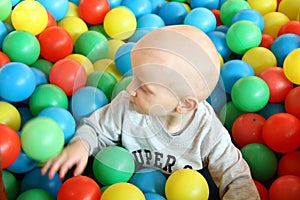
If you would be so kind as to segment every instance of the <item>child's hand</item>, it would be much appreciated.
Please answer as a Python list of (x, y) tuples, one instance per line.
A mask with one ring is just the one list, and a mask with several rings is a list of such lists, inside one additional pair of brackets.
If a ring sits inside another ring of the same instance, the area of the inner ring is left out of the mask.
[(59, 171), (59, 179), (63, 179), (65, 175), (68, 171), (70, 169), (75, 165), (76, 165), (76, 167), (73, 175), (76, 176), (82, 174), (87, 164), (89, 155), (89, 146), (87, 142), (82, 140), (79, 140), (66, 146), (64, 149), (59, 155), (52, 159), (47, 161), (45, 165), (42, 169), (41, 171), (42, 175), (45, 175), (48, 170), (48, 175), (51, 180), (54, 177), (55, 173)]

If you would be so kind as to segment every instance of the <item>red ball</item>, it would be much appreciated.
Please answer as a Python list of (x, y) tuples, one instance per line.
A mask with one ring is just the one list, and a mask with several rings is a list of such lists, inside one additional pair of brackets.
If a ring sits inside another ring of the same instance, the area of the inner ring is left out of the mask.
[(232, 129), (232, 136), (237, 145), (241, 148), (248, 144), (253, 143), (264, 143), (262, 136), (262, 128), (265, 121), (265, 118), (260, 115), (256, 113), (245, 113), (236, 118), (236, 119), (233, 124)]
[(2, 169), (6, 168), (15, 162), (19, 155), (21, 150), (21, 144), (20, 139), (17, 132), (12, 128), (6, 125), (2, 124), (0, 124), (0, 146), (2, 165)]
[(76, 200), (84, 200), (82, 199), (89, 200), (98, 200), (100, 199), (102, 194), (100, 188), (96, 182), (93, 179), (86, 176), (75, 176), (73, 177), (68, 179), (63, 183), (58, 192), (57, 199), (58, 200), (71, 200), (69, 199)]
[(269, 191), (269, 196), (270, 200), (299, 200), (300, 194), (300, 177), (295, 176), (291, 175), (286, 175), (278, 178), (272, 183), (270, 188)]
[(38, 37), (38, 38), (40, 45), (40, 53), (43, 58), (51, 62), (55, 62), (71, 54), (73, 49), (73, 43), (72, 38), (68, 32), (64, 29), (58, 26), (51, 26), (42, 31)]
[(55, 63), (52, 67), (49, 74), (49, 79), (50, 83), (58, 86), (64, 91), (67, 96), (70, 96), (79, 89), (85, 86), (87, 79), (87, 75), (84, 67), (77, 61), (72, 59), (66, 58), (64, 58)]
[(284, 105), (285, 107), (286, 112), (291, 114), (299, 118), (300, 120), (300, 105), (299, 101), (300, 97), (300, 86), (298, 86), (290, 90), (285, 99)]
[(259, 193), (260, 197), (261, 200), (269, 200), (269, 195), (268, 191), (264, 185), (258, 181), (256, 180), (254, 180), (255, 185)]
[(262, 35), (262, 39), (260, 45), (258, 46), (263, 47), (264, 47), (268, 49), (270, 49), (273, 42), (274, 42), (274, 38), (270, 35), (266, 34), (263, 33)]
[(290, 21), (288, 22), (281, 27), (278, 32), (278, 36), (289, 33), (296, 34), (300, 36), (300, 21)]
[(295, 116), (288, 113), (276, 113), (268, 118), (265, 122), (262, 129), (262, 134), (264, 141), (268, 147), (277, 152), (281, 153), (285, 153), (293, 151), (300, 147), (300, 120), (296, 117)]
[(1, 67), (6, 64), (10, 62), (10, 60), (8, 56), (4, 53), (1, 51), (0, 52), (0, 67)]
[(48, 11), (47, 12), (48, 18), (48, 22), (47, 27), (54, 26), (58, 25), (57, 24), (56, 20), (52, 14)]
[(218, 9), (212, 9), (211, 11), (214, 15), (216, 19), (216, 23), (217, 21), (216, 26), (222, 25), (223, 24), (220, 17), (220, 10)]
[(110, 9), (110, 5), (108, 1), (106, 0), (81, 0), (78, 6), (78, 9), (79, 15), (83, 20), (89, 24), (95, 25), (103, 23), (104, 18), (106, 14)]
[(282, 157), (280, 159), (278, 165), (278, 174), (279, 176), (288, 175), (294, 175), (300, 177), (300, 151), (294, 151), (286, 154)]
[(283, 101), (290, 90), (293, 89), (293, 83), (287, 79), (285, 75), (284, 76), (283, 68), (279, 67), (271, 67), (262, 71), (259, 75), (259, 77), (263, 79), (267, 84), (269, 88), (270, 92), (269, 102), (272, 103), (277, 103)]

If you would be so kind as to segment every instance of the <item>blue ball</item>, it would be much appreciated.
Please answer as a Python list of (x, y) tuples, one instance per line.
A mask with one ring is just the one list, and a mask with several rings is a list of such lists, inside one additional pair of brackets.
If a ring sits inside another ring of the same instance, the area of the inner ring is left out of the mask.
[(210, 9), (218, 9), (219, 7), (219, 0), (207, 0), (203, 1), (199, 0), (190, 0), (190, 5), (192, 9), (199, 7), (202, 7)]
[(231, 49), (228, 46), (226, 40), (226, 33), (219, 31), (212, 31), (208, 33), (207, 34), (214, 44), (217, 50), (222, 57), (224, 61), (227, 61), (230, 57), (232, 53)]
[(126, 7), (130, 9), (134, 14), (136, 18), (138, 18), (146, 14), (150, 14), (152, 12), (152, 8), (151, 3), (149, 0), (123, 0), (121, 4), (121, 5)]
[(278, 113), (286, 112), (285, 108), (283, 103), (268, 103), (264, 108), (257, 112), (257, 113), (261, 115), (266, 119), (275, 114)]
[(137, 29), (141, 28), (154, 29), (166, 26), (163, 20), (159, 15), (151, 13), (152, 14), (147, 14), (140, 17), (137, 21)]
[(256, 23), (262, 32), (264, 28), (264, 20), (262, 15), (257, 11), (253, 9), (244, 9), (235, 14), (233, 18), (232, 19), (232, 23), (230, 24), (233, 24), (238, 21), (243, 20), (248, 20), (253, 22)]
[(248, 76), (253, 76), (256, 74), (255, 73), (252, 67), (246, 62), (245, 61), (236, 59), (237, 60), (230, 60), (223, 64), (221, 69), (220, 72), (220, 76), (224, 84), (225, 90), (227, 93), (231, 94), (231, 91), (232, 87), (236, 81), (238, 81), (240, 78)]
[(218, 114), (222, 111), (221, 110), (230, 98), (226, 92), (225, 90), (223, 81), (220, 78), (216, 86), (210, 95), (206, 100), (213, 108), (216, 113)]
[(159, 11), (161, 7), (165, 4), (166, 4), (166, 1), (164, 0), (151, 0), (152, 12), (154, 14), (158, 14)]
[(207, 33), (212, 31), (215, 30), (216, 26), (216, 18), (215, 16), (209, 9), (201, 7), (202, 8), (198, 7), (200, 8), (195, 8), (190, 11), (185, 17), (184, 22), (184, 24), (194, 26), (198, 28), (204, 32)]
[(96, 110), (102, 107), (108, 103), (108, 100), (104, 92), (99, 89), (95, 87), (88, 86), (80, 89), (73, 94), (70, 101), (70, 110), (75, 120), (75, 121), (79, 122), (83, 117), (86, 117)]
[(108, 0), (110, 7), (110, 9), (114, 8), (121, 5), (122, 1), (123, 0)]
[(130, 183), (135, 185), (136, 186), (144, 193), (155, 193), (159, 194), (163, 196), (165, 195), (165, 191), (166, 177), (158, 170), (149, 168), (145, 168), (141, 170), (140, 170), (133, 175), (130, 181)]
[(216, 27), (215, 31), (219, 31), (225, 33), (226, 34), (229, 28), (228, 26), (224, 25), (220, 25)]
[(53, 1), (45, 0), (36, 0), (44, 6), (46, 10), (50, 12), (56, 20), (57, 21), (58, 21), (64, 18), (66, 15), (68, 11), (69, 7), (68, 0), (51, 0)]
[(289, 34), (284, 34), (276, 38), (273, 42), (270, 49), (273, 53), (275, 56), (277, 61), (277, 65), (281, 67), (283, 66), (283, 63), (287, 55), (292, 51), (298, 48), (300, 48), (300, 36), (296, 34), (288, 33)]
[(14, 163), (10, 165), (7, 169), (12, 172), (15, 173), (26, 173), (30, 171), (36, 167), (38, 163), (38, 162), (29, 157), (22, 149), (18, 157), (14, 162)]
[(71, 2), (77, 5), (78, 6), (80, 2), (80, 0), (68, 0)]
[(4, 24), (1, 20), (0, 22), (0, 49), (2, 49), (2, 45), (5, 38), (8, 34), (8, 33), (5, 23)]
[(189, 13), (188, 12), (184, 5), (178, 2), (167, 2), (161, 7), (158, 13), (158, 15), (162, 18), (165, 23), (165, 25), (173, 25), (182, 24), (184, 21), (185, 16)]
[(148, 200), (165, 200), (167, 199), (162, 196), (158, 194), (154, 193), (144, 193), (145, 199)]
[(11, 62), (6, 64), (0, 68), (0, 97), (10, 102), (20, 102), (25, 100), (31, 96), (35, 89), (36, 85), (35, 76), (33, 72), (30, 67), (25, 64), (18, 62)]
[(130, 42), (135, 43), (140, 39), (147, 34), (152, 31), (152, 30), (148, 28), (149, 29), (145, 28), (141, 28), (143, 29), (136, 29), (136, 30), (133, 35), (129, 38), (127, 42)]
[(134, 42), (128, 42), (119, 47), (115, 54), (114, 60), (116, 67), (121, 74), (124, 75), (128, 76), (132, 75), (132, 67), (131, 62), (130, 53), (132, 49), (135, 44)]
[(63, 131), (64, 135), (65, 143), (68, 143), (75, 133), (76, 125), (75, 120), (71, 113), (67, 110), (63, 108), (59, 107), (48, 107), (39, 112), (38, 117), (47, 117), (52, 119), (60, 126)]
[(17, 107), (18, 112), (20, 113), (21, 119), (21, 124), (20, 131), (25, 124), (26, 124), (26, 122), (33, 118), (33, 116), (31, 112), (29, 107)]
[(45, 73), (39, 69), (32, 67), (31, 68), (34, 74), (36, 82), (36, 87), (40, 85), (46, 84), (48, 83), (48, 79)]

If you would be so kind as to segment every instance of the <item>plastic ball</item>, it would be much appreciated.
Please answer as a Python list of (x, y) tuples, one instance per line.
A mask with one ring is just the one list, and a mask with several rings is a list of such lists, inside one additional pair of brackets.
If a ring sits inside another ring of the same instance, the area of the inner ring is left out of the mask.
[(126, 76), (124, 77), (115, 85), (114, 90), (112, 95), (112, 99), (118, 95), (121, 91), (126, 90), (127, 87), (131, 82), (133, 78), (133, 76)]
[(136, 18), (134, 14), (131, 10), (124, 6), (120, 6), (112, 9), (106, 14), (103, 23), (104, 29), (107, 34), (110, 37), (114, 39), (118, 39), (123, 40), (127, 39), (132, 35), (134, 34), (137, 24)]
[(210, 32), (215, 30), (216, 26), (216, 19), (214, 15), (209, 9), (205, 8), (201, 7), (203, 8), (195, 8), (190, 11), (185, 17), (183, 23), (187, 25), (191, 25), (196, 27), (206, 33)]
[(134, 173), (130, 180), (130, 183), (135, 185), (136, 186), (144, 193), (155, 193), (159, 194), (163, 196), (165, 195), (165, 191), (166, 177), (158, 170), (153, 169), (149, 168), (145, 168), (143, 169), (138, 171)]
[(250, 7), (247, 1), (239, 0), (227, 0), (221, 5), (220, 10), (220, 15), (221, 21), (222, 21), (224, 25), (230, 26), (232, 22), (232, 18), (240, 11), (246, 9), (250, 9)]
[(283, 103), (268, 103), (265, 107), (257, 112), (257, 113), (261, 115), (266, 119), (273, 115), (277, 113), (286, 112), (285, 108), (284, 107)]
[(270, 179), (275, 175), (277, 168), (278, 162), (277, 164), (277, 159), (274, 152), (267, 147), (266, 145), (257, 143), (253, 143), (245, 146), (241, 149), (241, 152), (244, 158), (250, 167), (251, 173), (254, 179), (262, 182), (266, 181)]
[[(5, 24), (1, 21), (0, 22), (0, 47), (2, 48), (3, 41), (6, 37), (8, 33), (8, 31)], [(1, 64), (1, 58), (0, 60), (0, 66)]]
[(48, 18), (48, 22), (46, 28), (52, 26), (56, 26), (57, 24), (57, 23), (53, 15), (48, 11), (47, 12)]
[(282, 26), (290, 21), (288, 17), (284, 14), (279, 12), (271, 12), (269, 13), (268, 13), (263, 16), (265, 24), (264, 28), (263, 33), (268, 34), (275, 38), (278, 36), (278, 32)]
[(7, 168), (10, 172), (17, 173), (26, 173), (30, 171), (35, 168), (38, 164), (38, 162), (32, 159), (22, 150), (21, 150), (16, 160), (9, 166)]
[(287, 153), (280, 158), (278, 165), (278, 176), (290, 175), (294, 175), (300, 177), (300, 151), (293, 151)]
[(288, 113), (277, 113), (268, 118), (265, 123), (262, 130), (262, 135), (265, 142), (268, 147), (277, 152), (281, 153), (285, 153), (293, 151), (300, 147), (300, 120), (296, 117), (295, 116)]
[[(97, 88), (89, 86), (88, 86), (81, 88), (72, 95), (70, 102), (70, 110), (76, 122), (79, 122), (80, 119), (89, 115), (96, 110), (101, 107), (107, 104), (108, 102), (107, 98), (104, 92), (103, 92)], [(84, 105), (86, 106), (81, 106)]]
[(248, 50), (254, 47), (258, 47), (260, 43), (262, 38), (262, 34), (259, 28), (255, 23), (248, 20), (240, 20), (242, 21), (238, 21), (230, 26), (227, 32), (226, 37), (226, 41), (228, 45), (229, 48), (234, 52), (238, 54), (243, 54)]
[(152, 9), (152, 13), (157, 14), (158, 14), (159, 11), (162, 6), (167, 3), (165, 0), (151, 0)]
[(122, 0), (108, 0), (108, 1), (110, 5), (110, 7), (111, 9), (121, 5)]
[(9, 17), (11, 13), (12, 9), (12, 1), (10, 0), (3, 0), (1, 1), (0, 2), (0, 20), (3, 21)]
[(33, 64), (39, 57), (40, 55), (40, 51), (41, 51), (39, 42), (35, 36), (29, 32), (20, 30), (18, 31), (13, 31), (8, 34), (4, 40), (3, 43), (2, 49), (5, 54), (9, 57), (11, 61), (16, 62), (20, 62), (29, 65)]
[(64, 139), (65, 143), (68, 143), (75, 133), (76, 125), (75, 121), (71, 113), (67, 110), (63, 108), (59, 107), (50, 107), (43, 109), (38, 115), (38, 117), (47, 117), (53, 120), (60, 126), (63, 131), (64, 135)]
[(54, 0), (50, 1), (46, 0), (36, 0), (41, 3), (45, 9), (49, 11), (54, 17), (57, 20), (55, 21), (59, 21), (65, 17), (68, 11), (69, 6), (68, 1), (69, 0)]
[(217, 9), (219, 6), (219, 0), (210, 0), (204, 1), (190, 0), (190, 4), (192, 9), (195, 8), (200, 7), (204, 7), (210, 9)]
[(239, 148), (241, 148), (248, 144), (255, 143), (264, 143), (262, 135), (262, 128), (264, 124), (265, 120), (266, 119), (262, 116), (256, 113), (245, 113), (241, 115), (234, 121), (231, 133), (232, 137)]
[(42, 58), (39, 58), (36, 62), (31, 65), (32, 68), (35, 68), (40, 70), (45, 73), (46, 77), (48, 77), (50, 72), (50, 70), (52, 67), (53, 63), (49, 61)]
[(300, 53), (300, 47), (290, 52), (286, 57), (283, 64), (283, 69), (284, 73), (288, 80), (289, 80), (294, 83), (299, 85), (300, 83), (300, 63), (299, 59)]
[(270, 91), (270, 93), (269, 102), (274, 103), (284, 101), (285, 98), (287, 94), (293, 87), (293, 83), (288, 80), (284, 74), (283, 69), (279, 67), (271, 67), (266, 69), (259, 74), (259, 77), (263, 79), (267, 84)]
[(299, 45), (300, 43), (300, 36), (299, 36), (295, 34), (285, 34), (276, 38), (272, 44), (270, 49), (273, 53), (275, 56), (277, 60), (277, 66), (278, 66), (282, 67), (287, 55), (293, 51), (294, 50), (300, 47)]
[(226, 33), (219, 31), (213, 31), (206, 33), (214, 44), (217, 50), (222, 57), (223, 60), (227, 61), (230, 57), (232, 53), (231, 49), (228, 46), (226, 42)]
[(238, 21), (243, 20), (248, 20), (253, 22), (256, 23), (262, 32), (264, 28), (264, 20), (262, 15), (257, 11), (253, 9), (245, 9), (240, 11), (233, 16), (232, 21), (231, 23), (233, 24)]
[(300, 94), (300, 86), (298, 86), (289, 91), (289, 92), (286, 97), (284, 102), (284, 106), (286, 110), (286, 112), (291, 114), (299, 118), (300, 118), (300, 106), (298, 100), (299, 102)]
[(108, 72), (112, 74), (117, 80), (118, 81), (120, 81), (122, 77), (122, 75), (118, 70), (115, 65), (114, 60), (107, 58), (108, 59), (103, 59), (99, 60), (94, 63), (93, 62), (94, 69), (95, 71), (102, 70), (106, 72)]
[(50, 194), (50, 193), (42, 189), (34, 188), (29, 190), (28, 190), (22, 193), (18, 196), (17, 200), (24, 200), (37, 199), (50, 200), (54, 200), (54, 199)]
[(144, 195), (146, 199), (147, 200), (166, 200), (164, 197), (156, 193), (144, 193)]
[(34, 92), (31, 96), (29, 100), (29, 106), (30, 110), (33, 115), (34, 116), (38, 115), (39, 112), (45, 108), (54, 106), (61, 107), (65, 109), (68, 109), (68, 100), (67, 96), (61, 88), (55, 85), (51, 84), (44, 84), (39, 86), (38, 86)]
[(123, 44), (125, 45), (120, 46), (115, 55), (114, 60), (116, 67), (121, 74), (124, 75), (128, 76), (132, 75), (132, 67), (131, 62), (130, 53), (132, 49), (135, 44), (134, 42), (130, 42), (128, 43)]
[(300, 10), (300, 6), (299, 1), (295, 0), (283, 0), (279, 2), (278, 7), (278, 12), (282, 13), (289, 17), (290, 20), (296, 20)]
[(89, 24), (96, 25), (94, 24), (99, 24), (103, 23), (104, 18), (107, 13), (109, 12), (110, 8), (110, 6), (108, 0), (101, 0), (103, 1), (95, 0), (81, 0), (78, 6), (78, 11), (79, 15), (81, 18), (82, 19)]
[(151, 14), (146, 14), (142, 16), (137, 19), (137, 29), (154, 29), (166, 26), (163, 20), (160, 16), (156, 14), (150, 13)]
[(13, 27), (17, 30), (21, 30), (29, 32), (33, 34), (33, 35), (37, 35), (43, 31), (46, 27), (48, 23), (48, 15), (46, 9), (37, 1), (22, 1), (16, 5), (12, 11), (11, 16), (11, 20)]
[(267, 104), (269, 99), (270, 93), (268, 86), (264, 80), (256, 76), (248, 76), (241, 78), (233, 84), (231, 95), (232, 101), (237, 108), (243, 111), (248, 112), (255, 112), (260, 110)]
[(190, 169), (182, 169), (174, 172), (169, 176), (166, 182), (165, 190), (166, 198), (169, 200), (179, 200), (186, 199), (195, 200), (204, 199), (208, 199), (209, 195), (209, 189), (208, 184), (205, 178), (198, 172), (194, 170)]
[(184, 21), (184, 19), (188, 13), (186, 8), (181, 4), (182, 3), (170, 1), (172, 2), (168, 2), (162, 5), (158, 12), (158, 15), (162, 18), (165, 23), (165, 25), (173, 25), (182, 24)]
[(15, 106), (10, 103), (2, 101), (0, 101), (0, 124), (3, 124), (8, 126), (12, 128), (16, 131), (17, 131), (20, 129), (21, 123), (21, 117), (19, 112)]
[(35, 77), (36, 87), (40, 85), (47, 84), (48, 82), (48, 78), (47, 78), (45, 73), (42, 71), (36, 68), (33, 68), (32, 66), (31, 70), (33, 71)]
[(136, 29), (135, 33), (129, 38), (128, 38), (127, 42), (137, 42), (139, 40), (147, 34), (153, 30), (148, 28), (144, 28), (142, 29)]
[(6, 190), (6, 195), (9, 200), (12, 199), (16, 199), (19, 193), (19, 185), (15, 176), (14, 175), (14, 174), (7, 170), (2, 170), (2, 179), (4, 184), (5, 192)]
[(250, 76), (254, 76), (254, 71), (252, 67), (246, 62), (242, 60), (235, 59), (227, 61), (223, 64), (221, 69), (220, 70), (220, 75), (222, 80), (224, 84), (225, 91), (229, 94), (231, 93), (232, 89), (232, 87), (235, 83), (237, 81), (241, 78), (243, 77)]
[(39, 117), (30, 120), (25, 124), (21, 132), (21, 142), (22, 148), (27, 155), (31, 158), (37, 161), (46, 161), (50, 159), (59, 154), (62, 149), (64, 145), (64, 134), (62, 128), (54, 120), (47, 117)]
[(73, 43), (71, 35), (64, 29), (62, 27), (56, 26), (53, 26), (46, 28), (38, 37), (41, 49), (41, 56), (47, 60), (51, 62), (55, 62), (63, 58), (72, 53), (73, 49)]
[(55, 174), (53, 178), (51, 179), (49, 179), (48, 175), (42, 175), (41, 172), (41, 168), (38, 167), (28, 172), (24, 175), (22, 180), (20, 184), (21, 192), (23, 193), (29, 190), (34, 189), (41, 189), (46, 191), (55, 199), (56, 199), (59, 189), (62, 185), (62, 181), (59, 178), (58, 174)]
[(58, 192), (57, 199), (58, 200), (70, 200), (68, 199), (77, 200), (87, 199), (92, 200), (99, 200), (101, 197), (101, 191), (98, 185), (92, 178), (85, 176), (80, 175), (82, 176), (75, 176), (68, 179), (63, 183)]
[(290, 33), (296, 34), (300, 36), (300, 21), (297, 21), (293, 20), (295, 21), (290, 21), (285, 24), (280, 28), (278, 32), (278, 36), (285, 34)]
[(121, 183), (116, 183), (112, 185), (111, 185), (104, 191), (102, 195), (101, 200), (122, 200), (126, 199), (135, 200), (146, 200), (144, 195), (141, 190), (140, 191), (137, 187), (132, 184), (124, 182), (119, 182)]
[(83, 33), (77, 38), (77, 39), (74, 45), (74, 49), (75, 53), (84, 55), (85, 56), (93, 63), (100, 59), (106, 58), (107, 57), (109, 48), (108, 43), (106, 37), (102, 34), (98, 32), (94, 31), (87, 31)]
[(206, 100), (213, 108), (216, 113), (219, 114), (222, 108), (226, 103), (228, 98), (228, 95), (226, 93), (223, 81), (220, 79), (217, 84), (216, 86), (210, 95)]
[(8, 126), (3, 124), (0, 124), (0, 146), (2, 165), (2, 169), (6, 168), (12, 164), (17, 159), (19, 154), (21, 150), (21, 146), (20, 139), (17, 132), (15, 130)]
[(147, 0), (123, 0), (121, 3), (121, 5), (126, 7), (130, 9), (134, 14), (137, 19), (142, 16), (148, 14), (150, 14), (152, 11), (151, 1)]
[(90, 60), (90, 59), (85, 56), (81, 54), (77, 54), (75, 53), (76, 54), (71, 54), (65, 57), (68, 58), (69, 58), (79, 62), (84, 68), (86, 72), (87, 75), (90, 75), (94, 70), (93, 64)]
[(259, 193), (260, 197), (261, 200), (269, 200), (269, 193), (266, 187), (260, 182), (256, 180), (253, 180), (256, 187)]
[(300, 177), (291, 175), (285, 175), (287, 176), (282, 176), (274, 180), (270, 187), (269, 192), (269, 194), (270, 200), (280, 200), (284, 199), (293, 200), (298, 200), (300, 195)]
[[(93, 161), (93, 166), (92, 166), (95, 177), (98, 181), (104, 185), (110, 185), (121, 182), (127, 182), (132, 176), (134, 172), (135, 168), (135, 163), (133, 158), (131, 154), (125, 149), (121, 147), (117, 146), (110, 146), (103, 149), (97, 153), (94, 160)], [(123, 197), (126, 199), (128, 198)]]
[(271, 36), (267, 34), (262, 33), (264, 34), (262, 34), (262, 39), (260, 45), (258, 46), (263, 47), (269, 49), (270, 49), (272, 44), (273, 44), (274, 40), (275, 39)]
[(19, 102), (25, 100), (31, 96), (34, 91), (36, 86), (35, 77), (33, 71), (25, 64), (17, 62), (12, 62), (7, 64), (0, 68), (0, 97), (10, 102)]
[(78, 17), (80, 18), (78, 10), (78, 8), (79, 2), (78, 5), (75, 3), (70, 1), (68, 2), (69, 6), (68, 11), (65, 17), (63, 18), (70, 16)]
[(216, 26), (219, 26), (223, 24), (220, 18), (220, 10), (218, 9), (213, 9), (211, 10), (214, 15), (216, 19)]
[(83, 33), (89, 30), (87, 25), (81, 18), (73, 16), (69, 16), (64, 18), (58, 22), (58, 26), (64, 28), (70, 35), (72, 37), (73, 43), (75, 43), (78, 37)]
[(72, 59), (66, 58), (60, 60), (54, 64), (53, 65), (50, 71), (49, 78), (50, 83), (58, 86), (65, 92), (67, 96), (71, 96), (72, 95), (79, 89), (85, 86), (87, 79), (86, 71), (83, 67), (79, 62)]
[(263, 15), (264, 15), (270, 12), (275, 12), (277, 8), (277, 0), (263, 0), (265, 1), (257, 0), (247, 0), (248, 3), (252, 9), (256, 10), (262, 14)]
[(19, 112), (22, 120), (21, 121), (21, 125), (20, 129), (21, 127), (20, 131), (21, 130), (26, 122), (33, 118), (33, 115), (32, 115), (30, 110), (29, 107), (25, 106), (27, 107), (18, 107), (18, 109), (17, 109)]
[(117, 39), (110, 39), (109, 41), (108, 39), (109, 51), (107, 57), (109, 59), (114, 59), (116, 52), (119, 48), (121, 46), (124, 44), (125, 44), (125, 42), (121, 40)]
[(6, 54), (1, 51), (0, 52), (0, 68), (4, 65), (10, 62), (11, 62), (9, 58)]
[(233, 124), (237, 117), (238, 117), (244, 113), (246, 113), (240, 110), (234, 105), (232, 101), (228, 101), (221, 109), (219, 116), (219, 117), (221, 121), (227, 129), (228, 130), (232, 130), (232, 128)]
[(86, 86), (91, 86), (96, 87), (103, 91), (105, 94), (109, 102), (111, 101), (112, 94), (115, 86), (118, 81), (117, 80), (111, 73), (100, 70), (98, 70), (89, 75), (87, 81)]

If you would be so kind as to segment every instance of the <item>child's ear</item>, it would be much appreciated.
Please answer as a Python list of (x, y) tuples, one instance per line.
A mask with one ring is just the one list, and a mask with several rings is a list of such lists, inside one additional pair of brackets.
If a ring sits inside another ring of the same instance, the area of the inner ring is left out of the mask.
[(198, 107), (198, 99), (192, 96), (185, 96), (187, 97), (183, 97), (179, 102), (176, 108), (176, 111), (180, 113), (184, 113), (194, 110)]

